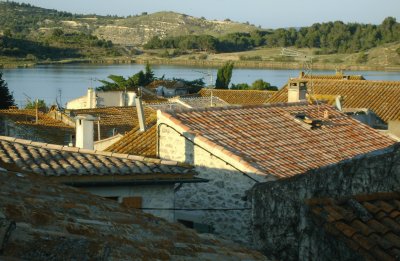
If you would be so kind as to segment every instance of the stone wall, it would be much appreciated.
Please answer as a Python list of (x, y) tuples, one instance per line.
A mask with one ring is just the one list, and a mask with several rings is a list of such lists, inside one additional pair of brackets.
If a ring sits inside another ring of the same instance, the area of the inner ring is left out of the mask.
[(256, 185), (251, 192), (251, 197), (253, 201), (253, 214), (254, 243), (257, 248), (280, 260), (328, 260), (316, 241), (312, 224), (310, 220), (308, 210), (304, 203), (305, 199), (325, 197), (341, 197), (351, 195), (381, 192), (398, 191), (400, 187), (400, 149), (398, 144), (387, 150), (374, 153), (356, 159), (345, 161), (339, 164), (307, 172), (292, 178), (271, 182)]
[[(175, 221), (174, 220), (174, 184), (168, 185), (151, 185), (129, 186), (98, 187), (81, 188), (93, 194), (99, 195), (99, 196), (112, 198), (113, 197), (117, 197), (119, 202), (121, 203), (125, 197), (142, 197), (142, 205), (143, 211), (165, 219), (171, 222)], [(147, 209), (149, 208), (156, 208), (154, 209)]]
[[(246, 192), (257, 182), (253, 179), (265, 181), (265, 177), (261, 177), (253, 174), (249, 174), (245, 175), (222, 159), (209, 152), (204, 148), (196, 146), (170, 127), (161, 124), (159, 127), (159, 156), (163, 159), (173, 160), (194, 165), (199, 177), (210, 181), (206, 183), (183, 184), (176, 193), (175, 206), (184, 210), (176, 211), (176, 220), (190, 221), (201, 224), (209, 229), (209, 232), (228, 238), (235, 241), (249, 243), (251, 240), (251, 202), (246, 199)], [(185, 137), (191, 135), (184, 133)]]

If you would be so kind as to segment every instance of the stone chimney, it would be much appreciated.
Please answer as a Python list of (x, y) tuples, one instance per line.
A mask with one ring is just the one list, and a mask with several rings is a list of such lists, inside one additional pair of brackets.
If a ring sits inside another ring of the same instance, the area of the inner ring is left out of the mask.
[(96, 108), (96, 93), (94, 89), (92, 88), (88, 88), (87, 95), (87, 106), (85, 107), (90, 108)]
[(307, 86), (307, 81), (303, 80), (296, 79), (292, 79), (289, 81), (288, 92), (288, 101), (289, 103), (294, 102), (304, 101), (306, 100)]
[(79, 115), (75, 118), (76, 122), (76, 147), (93, 150), (94, 148), (94, 122), (96, 118), (90, 115)]
[(139, 125), (140, 127), (140, 131), (142, 132), (146, 131), (146, 127), (144, 111), (141, 98), (140, 97), (136, 97), (135, 99), (137, 112), (138, 116)]

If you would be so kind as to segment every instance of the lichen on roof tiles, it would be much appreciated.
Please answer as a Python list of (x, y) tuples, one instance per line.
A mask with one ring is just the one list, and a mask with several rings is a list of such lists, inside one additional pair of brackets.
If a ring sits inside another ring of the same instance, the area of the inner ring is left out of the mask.
[[(378, 193), (362, 195), (358, 195), (341, 199), (311, 199), (306, 202), (309, 205), (312, 217), (316, 219), (321, 228), (326, 228), (326, 232), (338, 239), (344, 242), (351, 242), (347, 246), (358, 253), (366, 259), (370, 258), (378, 260), (399, 260), (400, 256), (400, 203), (400, 193), (396, 192), (389, 193)], [(344, 213), (338, 215), (333, 212), (337, 212)], [(337, 218), (332, 218), (332, 216), (337, 216)]]
[(111, 260), (262, 260), (268, 259), (257, 252), (224, 240), (220, 240), (212, 236), (200, 235), (180, 224), (173, 224), (161, 219), (134, 209), (130, 209), (122, 206), (115, 201), (102, 198), (74, 188), (48, 182), (45, 178), (34, 175), (13, 173), (0, 170), (0, 235), (10, 235), (1, 238), (0, 253), (0, 260)]

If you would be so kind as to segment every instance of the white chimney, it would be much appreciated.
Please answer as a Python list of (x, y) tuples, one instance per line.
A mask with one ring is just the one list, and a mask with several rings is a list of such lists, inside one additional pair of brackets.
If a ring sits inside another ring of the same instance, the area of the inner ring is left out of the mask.
[(87, 95), (87, 106), (85, 107), (90, 108), (96, 108), (96, 93), (94, 89), (92, 88), (88, 88)]
[(79, 115), (75, 118), (76, 120), (76, 147), (93, 150), (94, 148), (94, 122), (96, 118), (90, 115)]
[(143, 132), (146, 130), (145, 117), (142, 102), (140, 97), (136, 97), (135, 99), (137, 112), (138, 116), (139, 125), (140, 127), (140, 131)]
[(288, 101), (289, 103), (294, 102), (304, 101), (306, 100), (307, 86), (306, 81), (302, 80), (292, 80), (292, 78), (289, 82), (288, 91)]
[(134, 106), (135, 102), (136, 94), (135, 92), (128, 92), (126, 93), (127, 97), (127, 106)]

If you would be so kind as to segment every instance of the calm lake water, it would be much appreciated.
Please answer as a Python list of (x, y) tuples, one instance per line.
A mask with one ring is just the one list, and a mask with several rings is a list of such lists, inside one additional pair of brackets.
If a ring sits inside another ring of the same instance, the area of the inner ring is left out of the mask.
[[(122, 75), (126, 77), (130, 76), (140, 70), (144, 70), (144, 65), (135, 64), (125, 65), (94, 65), (73, 64), (69, 65), (60, 65), (38, 66), (33, 68), (13, 69), (3, 69), (3, 76), (12, 92), (17, 103), (21, 106), (25, 104), (28, 96), (32, 99), (43, 99), (48, 103), (53, 103), (61, 92), (61, 99), (63, 105), (69, 100), (84, 95), (88, 87), (97, 87), (101, 85), (97, 80), (100, 79), (105, 79), (111, 74)], [(290, 77), (297, 77), (300, 70), (244, 69), (234, 69), (231, 82), (236, 84), (239, 83), (246, 83), (250, 84), (258, 79), (262, 79), (280, 88), (287, 82)], [(162, 65), (152, 66), (156, 77), (162, 77), (164, 74), (166, 78), (183, 78), (188, 80), (192, 80), (204, 77), (204, 81), (209, 85), (211, 73), (214, 83), (216, 78), (217, 69), (215, 68), (172, 66)], [(367, 80), (393, 80), (400, 81), (400, 72), (354, 71), (344, 73), (351, 74), (362, 74)], [(330, 74), (335, 73), (332, 71), (314, 71), (313, 74)]]

